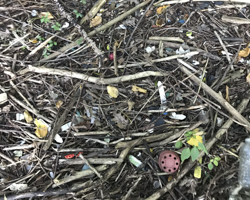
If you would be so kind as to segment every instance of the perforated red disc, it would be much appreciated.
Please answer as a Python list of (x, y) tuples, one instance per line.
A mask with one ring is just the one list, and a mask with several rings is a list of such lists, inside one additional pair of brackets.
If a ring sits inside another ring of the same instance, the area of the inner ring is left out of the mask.
[(171, 174), (177, 171), (179, 167), (180, 163), (180, 159), (178, 155), (175, 152), (167, 150), (160, 153), (158, 163), (160, 168), (164, 171)]

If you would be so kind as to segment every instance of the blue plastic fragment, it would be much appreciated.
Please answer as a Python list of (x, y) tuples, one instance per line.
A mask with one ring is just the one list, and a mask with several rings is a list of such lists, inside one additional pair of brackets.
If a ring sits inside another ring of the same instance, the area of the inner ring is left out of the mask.
[(181, 23), (182, 24), (186, 23), (185, 22), (185, 20), (182, 19), (178, 21)]
[(85, 164), (82, 169), (82, 171), (90, 169), (90, 167), (86, 164)]

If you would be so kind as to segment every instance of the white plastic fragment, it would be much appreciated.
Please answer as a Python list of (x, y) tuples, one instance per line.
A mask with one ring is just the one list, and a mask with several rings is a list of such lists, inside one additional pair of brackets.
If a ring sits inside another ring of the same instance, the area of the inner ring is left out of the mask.
[(16, 113), (16, 120), (19, 121), (20, 121), (24, 119), (24, 114), (22, 113)]
[(32, 10), (31, 12), (31, 16), (35, 17), (36, 15), (37, 17), (38, 12), (36, 10)]
[(69, 122), (65, 124), (61, 127), (61, 131), (65, 131), (69, 129), (70, 128), (72, 123), (70, 122)]
[(199, 62), (195, 60), (194, 61), (193, 59), (192, 64), (196, 66), (197, 65), (199, 65)]
[(28, 185), (26, 184), (18, 184), (14, 183), (10, 185), (9, 188), (11, 191), (23, 191), (27, 189), (28, 187)]
[(61, 144), (62, 142), (63, 144), (63, 140), (62, 137), (58, 134), (56, 134), (54, 138), (54, 139), (56, 142)]
[[(190, 52), (190, 49), (186, 50), (185, 51), (181, 45), (180, 48), (176, 50), (176, 54), (179, 55), (185, 54)], [(193, 56), (194, 55), (190, 54), (188, 54), (184, 57), (189, 58)]]
[(7, 94), (5, 93), (1, 93), (0, 96), (0, 104), (2, 104), (6, 102), (7, 100)]
[(154, 51), (155, 50), (155, 46), (149, 47), (151, 46), (149, 46), (145, 49), (147, 53), (150, 53)]
[(54, 179), (54, 173), (53, 172), (49, 172), (51, 178)]
[(181, 120), (183, 120), (187, 117), (185, 115), (181, 114), (177, 114), (174, 112), (173, 112), (168, 116), (172, 119)]
[(50, 97), (53, 99), (57, 99), (58, 97), (58, 95), (52, 91), (50, 92), (49, 93)]
[(96, 114), (97, 114), (99, 108), (97, 107), (93, 107), (92, 110), (91, 123), (92, 124), (93, 124), (96, 118)]
[(161, 81), (158, 81), (157, 85), (158, 85), (159, 92), (161, 101), (161, 109), (164, 110), (167, 108), (166, 104), (167, 102), (165, 93), (163, 85)]
[(221, 118), (217, 117), (217, 126), (220, 127), (222, 126), (224, 120)]
[(62, 29), (67, 28), (69, 27), (69, 23), (67, 22), (65, 22), (62, 27)]
[(129, 158), (129, 160), (134, 166), (139, 167), (142, 163), (142, 162), (132, 155), (129, 155), (128, 160)]
[(17, 151), (19, 150), (16, 150), (12, 152), (14, 153), (16, 157), (21, 157), (23, 152), (21, 150)]

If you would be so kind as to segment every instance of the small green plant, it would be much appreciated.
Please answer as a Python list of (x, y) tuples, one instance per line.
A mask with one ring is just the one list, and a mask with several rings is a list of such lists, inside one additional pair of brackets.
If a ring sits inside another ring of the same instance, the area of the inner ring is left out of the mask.
[(86, 1), (84, 0), (79, 1), (84, 4), (86, 4)]
[(24, 50), (28, 47), (26, 46), (24, 46), (23, 45), (22, 50)]
[(82, 43), (83, 39), (82, 37), (76, 40), (77, 45), (80, 45)]
[(45, 41), (43, 40), (45, 39), (40, 36), (35, 37), (40, 41)]
[(77, 10), (72, 11), (75, 13), (77, 18), (79, 17), (83, 17), (82, 16), (80, 13), (79, 14)]
[[(192, 148), (190, 147), (185, 148), (182, 152), (181, 155), (181, 161), (183, 162), (187, 159), (191, 157), (192, 161), (194, 161), (198, 158), (200, 151), (204, 151), (207, 155), (208, 153), (203, 143), (201, 135), (204, 133), (198, 130), (200, 129), (196, 129), (192, 131), (188, 131), (188, 132), (184, 134), (185, 139), (184, 141), (188, 142), (186, 143), (192, 146)], [(181, 141), (177, 141), (175, 145), (176, 148), (180, 148), (183, 146), (183, 142)]]
[(51, 50), (52, 47), (57, 45), (57, 42), (52, 42), (54, 41), (50, 40), (47, 46), (44, 50), (42, 55), (46, 58), (49, 54), (50, 55), (51, 54), (47, 51)]
[(60, 30), (61, 24), (57, 22), (56, 21), (56, 25), (55, 23), (51, 28), (53, 28), (56, 32), (56, 30)]
[[(190, 146), (184, 149), (183, 150), (181, 154), (181, 161), (183, 162), (191, 157), (191, 160), (194, 161), (198, 158), (201, 151), (203, 151), (208, 155), (207, 149), (206, 148), (203, 143), (202, 137), (200, 136), (204, 133), (198, 129), (194, 129), (193, 131), (189, 131), (184, 134), (184, 140), (182, 141), (178, 141), (175, 143), (175, 147), (178, 148), (182, 148), (183, 144), (183, 142), (185, 142), (190, 145)], [(220, 161), (220, 157), (217, 156), (212, 159), (210, 159), (210, 161), (208, 164), (208, 169), (211, 170), (213, 169), (214, 165), (217, 166), (218, 166), (218, 161)]]
[(221, 158), (217, 156), (214, 158), (209, 160), (211, 161), (208, 163), (208, 169), (211, 170), (212, 170), (214, 166), (212, 165), (218, 166), (218, 162), (219, 160), (220, 162)]
[(50, 22), (49, 17), (48, 19), (49, 13), (47, 12), (45, 16), (42, 16), (40, 20), (42, 24), (43, 23), (47, 23)]

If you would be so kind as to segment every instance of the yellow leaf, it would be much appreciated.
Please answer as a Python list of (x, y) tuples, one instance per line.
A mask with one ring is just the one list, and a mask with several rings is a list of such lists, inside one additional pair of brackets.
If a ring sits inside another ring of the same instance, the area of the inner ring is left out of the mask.
[(171, 5), (164, 5), (164, 6), (157, 8), (157, 14), (161, 14)]
[(250, 82), (250, 73), (249, 73), (246, 78), (246, 82)]
[(29, 112), (26, 110), (25, 109), (24, 116), (24, 117), (27, 123), (29, 123), (33, 121), (33, 119)]
[(240, 51), (238, 55), (240, 57), (247, 57), (250, 53), (250, 47), (249, 49), (250, 44), (250, 42), (247, 47), (243, 50)]
[(204, 134), (204, 133), (205, 132), (201, 131), (196, 133), (193, 135), (200, 136)]
[(200, 130), (201, 129), (197, 128), (191, 131), (194, 133), (200, 132)]
[(46, 15), (48, 19), (53, 19), (54, 18), (50, 12), (41, 12), (40, 15), (40, 17), (45, 17)]
[(202, 156), (199, 160), (199, 163), (202, 164)]
[(43, 138), (47, 135), (48, 132), (46, 124), (44, 124), (42, 120), (39, 119), (38, 121), (36, 118), (34, 122), (37, 127), (35, 133), (35, 134), (38, 136), (36, 137)]
[(171, 174), (169, 177), (168, 175), (168, 181), (169, 183), (172, 179), (173, 178)]
[(197, 178), (201, 178), (201, 167), (200, 166), (196, 166), (194, 172), (194, 177)]
[(90, 28), (93, 27), (98, 26), (102, 21), (102, 17), (98, 16), (97, 16), (91, 20), (90, 24)]
[(28, 41), (34, 44), (38, 43), (38, 40), (36, 39), (31, 39)]
[(147, 90), (141, 88), (137, 86), (133, 85), (132, 87), (132, 91), (137, 92), (138, 91), (143, 93), (147, 93)]
[(118, 97), (119, 93), (118, 89), (114, 87), (111, 86), (107, 86), (107, 91), (111, 97), (116, 98)]
[(192, 146), (198, 146), (198, 142), (203, 143), (202, 138), (201, 136), (194, 136), (197, 138), (192, 137), (189, 141), (187, 141), (188, 144)]
[(59, 109), (63, 103), (64, 102), (59, 100), (56, 104), (57, 109)]

